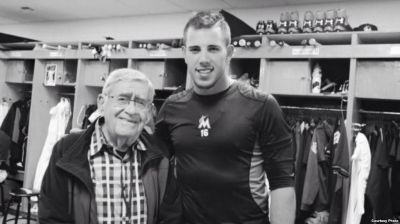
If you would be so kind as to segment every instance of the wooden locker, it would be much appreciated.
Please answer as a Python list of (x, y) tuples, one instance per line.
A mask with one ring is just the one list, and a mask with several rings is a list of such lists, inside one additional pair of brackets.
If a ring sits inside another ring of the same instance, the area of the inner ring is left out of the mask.
[(11, 60), (7, 62), (7, 63), (6, 81), (9, 82), (18, 83), (31, 82), (33, 78), (33, 61), (19, 60)]
[(356, 96), (366, 98), (393, 99), (400, 99), (400, 60), (396, 59), (397, 60), (364, 60), (358, 61), (356, 71)]
[(165, 61), (161, 60), (160, 61), (156, 60), (149, 60), (147, 61), (137, 61), (136, 64), (136, 69), (148, 76), (153, 85), (155, 89), (163, 89), (164, 87), (166, 77), (165, 66)]
[(309, 63), (308, 61), (292, 61), (270, 60), (267, 65), (268, 66), (266, 75), (268, 81), (267, 86), (269, 86), (268, 90), (274, 94), (307, 94), (311, 93), (311, 73)]
[(110, 62), (108, 61), (104, 62), (96, 61), (86, 61), (85, 64), (84, 76), (85, 78), (85, 85), (90, 86), (95, 86), (102, 87), (108, 75), (109, 71)]

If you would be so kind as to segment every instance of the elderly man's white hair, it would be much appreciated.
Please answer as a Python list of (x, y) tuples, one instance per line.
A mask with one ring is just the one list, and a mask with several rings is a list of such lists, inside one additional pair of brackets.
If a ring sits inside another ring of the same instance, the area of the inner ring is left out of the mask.
[(149, 89), (149, 99), (152, 101), (154, 97), (155, 93), (155, 91), (153, 85), (146, 75), (141, 72), (137, 70), (127, 68), (123, 68), (121, 69), (117, 69), (111, 72), (109, 76), (107, 78), (103, 87), (102, 92), (103, 94), (108, 95), (109, 92), (112, 86), (119, 82), (132, 82), (130, 81), (138, 82), (142, 82), (148, 85)]

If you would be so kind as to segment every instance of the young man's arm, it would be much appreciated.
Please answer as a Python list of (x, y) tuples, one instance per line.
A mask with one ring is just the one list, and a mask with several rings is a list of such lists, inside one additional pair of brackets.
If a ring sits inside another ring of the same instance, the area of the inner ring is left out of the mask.
[(171, 140), (170, 131), (168, 127), (167, 120), (167, 111), (168, 103), (166, 100), (162, 106), (157, 116), (155, 126), (155, 131), (154, 135), (156, 136), (157, 140), (162, 142), (159, 144), (164, 144), (165, 147), (162, 147), (163, 154), (168, 158), (170, 159), (174, 154)]
[(294, 223), (295, 219), (296, 204), (295, 191), (293, 187), (287, 187), (283, 188), (279, 188), (272, 191), (271, 192), (270, 218), (271, 224), (290, 224)]
[(296, 201), (294, 187), (294, 153), (292, 145), (292, 138), (290, 130), (276, 101), (272, 96), (268, 96), (264, 106), (264, 112), (261, 118), (261, 125), (260, 143), (264, 158), (264, 165), (270, 185), (271, 193), (270, 218), (272, 224), (293, 224), (295, 219), (296, 209)]

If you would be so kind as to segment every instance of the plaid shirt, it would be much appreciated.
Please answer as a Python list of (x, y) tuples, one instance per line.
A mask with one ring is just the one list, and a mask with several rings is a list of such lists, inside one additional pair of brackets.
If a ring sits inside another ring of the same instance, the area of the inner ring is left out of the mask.
[(95, 130), (92, 135), (90, 147), (88, 154), (88, 159), (90, 166), (91, 176), (94, 187), (97, 207), (97, 214), (99, 223), (115, 224), (118, 223), (130, 224), (135, 223), (147, 223), (147, 208), (145, 194), (143, 184), (139, 174), (141, 164), (140, 157), (140, 151), (147, 150), (142, 141), (138, 140), (126, 154), (123, 158), (108, 144), (101, 130), (100, 118), (96, 123)]

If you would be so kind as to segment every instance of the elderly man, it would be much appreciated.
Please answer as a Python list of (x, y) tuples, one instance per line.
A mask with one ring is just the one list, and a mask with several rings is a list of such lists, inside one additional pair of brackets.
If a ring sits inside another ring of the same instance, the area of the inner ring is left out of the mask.
[(163, 221), (163, 223), (173, 223), (174, 218), (169, 216), (167, 220), (160, 216), (164, 208), (171, 209), (170, 205), (174, 200), (166, 199), (164, 195), (174, 196), (170, 193), (165, 193), (168, 179), (168, 186), (172, 186), (173, 178), (168, 178), (169, 168), (169, 161), (163, 157), (157, 141), (143, 129), (152, 117), (151, 109), (154, 93), (154, 89), (148, 78), (138, 71), (130, 69), (119, 69), (114, 71), (109, 75), (97, 100), (101, 116), (96, 122), (85, 131), (71, 134), (63, 138), (55, 145), (50, 162), (42, 184), (39, 203), (39, 215), (40, 223), (80, 223), (84, 224), (101, 223), (136, 223), (151, 224)]

